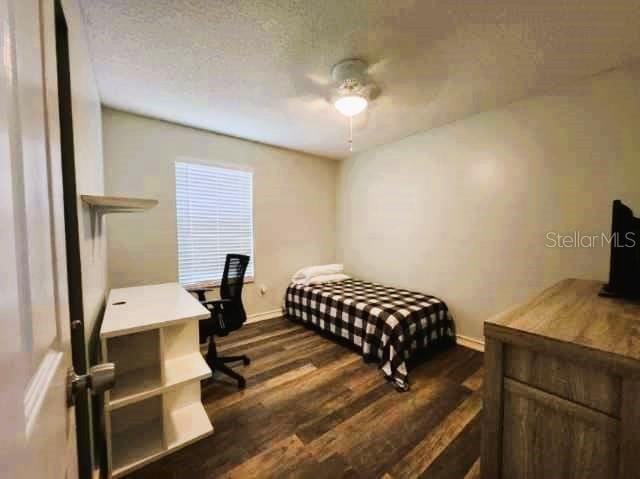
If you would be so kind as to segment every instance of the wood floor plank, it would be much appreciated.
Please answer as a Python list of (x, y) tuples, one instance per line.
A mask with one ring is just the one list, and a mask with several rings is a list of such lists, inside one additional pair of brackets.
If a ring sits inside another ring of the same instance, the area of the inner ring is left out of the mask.
[(243, 479), (246, 478), (272, 478), (284, 477), (289, 470), (298, 468), (302, 464), (306, 462), (315, 462), (309, 453), (305, 450), (304, 446), (295, 435), (291, 435), (275, 444), (265, 451), (252, 457), (250, 460), (233, 469), (222, 477)]
[(393, 467), (389, 474), (395, 479), (414, 478), (422, 474), (442, 452), (478, 414), (482, 406), (481, 393), (475, 392), (454, 410), (439, 424), (428, 432), (422, 441), (418, 444)]
[(286, 388), (280, 388), (271, 392), (271, 394), (265, 396), (262, 401), (265, 406), (269, 407), (281, 402), (286, 401), (292, 405), (299, 401), (299, 396), (308, 391), (313, 390), (319, 387), (324, 383), (333, 379), (342, 372), (347, 371), (357, 370), (361, 364), (361, 360), (356, 354), (346, 354), (321, 368), (317, 368), (313, 366), (315, 373), (304, 379), (304, 381), (296, 381), (288, 384)]
[(244, 344), (248, 344), (254, 342), (261, 341), (270, 337), (274, 337), (293, 332), (302, 332), (301, 329), (284, 323), (284, 324), (266, 329), (253, 327), (252, 329), (248, 330), (248, 326), (241, 329), (226, 336), (217, 336), (216, 339), (217, 344), (221, 347), (226, 347)]
[(299, 359), (307, 359), (311, 364), (312, 360), (312, 356), (324, 351), (331, 351), (335, 355), (337, 350), (335, 345), (325, 341), (323, 342), (313, 343), (304, 348), (289, 350), (284, 350), (261, 358), (253, 359), (250, 365), (241, 372), (245, 378), (253, 377), (261, 373)]
[(264, 320), (249, 324), (254, 328), (256, 328), (261, 331), (271, 331), (278, 328), (289, 328), (296, 329), (299, 325), (282, 317), (272, 318), (273, 319)]
[(467, 387), (473, 391), (477, 391), (481, 389), (483, 384), (484, 376), (484, 368), (479, 368), (474, 374), (470, 376), (463, 382), (463, 386)]
[(319, 463), (319, 465), (317, 469), (313, 471), (314, 475), (307, 476), (316, 479), (322, 478), (331, 479), (358, 479), (362, 477), (342, 456), (336, 454)]
[(229, 405), (252, 397), (273, 388), (286, 383), (317, 370), (315, 366), (311, 364), (305, 364), (304, 366), (290, 370), (283, 374), (279, 375), (236, 392), (211, 403), (205, 404), (205, 409), (222, 408)]
[(327, 344), (325, 343), (337, 344), (327, 340), (313, 331), (304, 329), (299, 331), (300, 335), (296, 341), (289, 341), (285, 342), (282, 346), (284, 351), (291, 351), (299, 349), (303, 349), (309, 346), (322, 343)]
[(468, 378), (478, 371), (483, 366), (483, 357), (481, 353), (476, 351), (464, 348), (461, 347), (465, 360), (458, 362), (452, 367), (448, 369), (446, 375), (449, 380), (457, 382), (461, 384)]
[(304, 446), (297, 436), (293, 435), (275, 444), (267, 450), (253, 457), (247, 461), (237, 466), (221, 476), (225, 479), (272, 478), (284, 477), (285, 472), (306, 461), (313, 461), (312, 456), (306, 451)]
[(480, 440), (481, 426), (480, 415), (476, 415), (466, 426), (446, 448), (419, 477), (426, 479), (449, 479), (455, 477), (464, 477), (478, 457), (480, 453)]
[[(416, 366), (410, 373), (410, 382), (412, 386), (421, 387), (421, 385), (427, 384), (434, 379), (439, 378), (446, 378), (451, 381), (455, 382), (454, 378), (461, 382), (465, 380), (467, 376), (471, 375), (475, 371), (468, 371), (468, 367), (461, 368), (461, 364), (468, 362), (472, 358), (475, 351), (459, 346), (443, 351), (426, 361)], [(466, 372), (466, 376), (459, 380), (461, 370)]]
[(252, 360), (251, 365), (233, 364), (233, 368), (247, 377), (247, 389), (239, 391), (235, 382), (218, 374), (214, 378), (203, 382), (203, 403), (216, 431), (213, 435), (132, 473), (127, 479), (249, 477), (263, 478), (290, 477), (321, 479), (352, 479), (416, 477), (477, 479), (479, 472), (479, 432), (480, 398), (483, 375), (481, 353), (458, 346), (442, 351), (415, 365), (410, 372), (411, 391), (400, 394), (386, 381), (377, 365), (365, 363), (356, 352), (299, 325), (279, 318), (248, 325), (217, 342), (222, 355), (248, 354)]
[(298, 339), (313, 336), (313, 331), (290, 329), (281, 329), (268, 333), (262, 333), (256, 336), (251, 336), (239, 341), (235, 341), (222, 344), (219, 340), (216, 340), (218, 353), (222, 355), (234, 355), (241, 351), (245, 354), (249, 355), (252, 350), (265, 346), (270, 347), (277, 345), (288, 343), (290, 339), (294, 338)]
[(302, 425), (298, 428), (297, 433), (301, 440), (305, 443), (309, 443), (330, 431), (335, 427), (358, 413), (365, 408), (372, 404), (385, 395), (393, 392), (389, 386), (385, 384), (381, 384), (374, 388), (360, 395), (356, 395), (352, 392), (350, 397), (344, 398), (340, 405), (336, 406), (330, 413), (321, 415)]
[(227, 336), (217, 338), (217, 341), (222, 344), (232, 343), (245, 338), (257, 336), (259, 334), (265, 332), (270, 332), (278, 330), (292, 329), (296, 329), (294, 325), (289, 321), (284, 320), (281, 318), (277, 318), (274, 320), (268, 320), (255, 323), (249, 324)]
[(435, 410), (436, 402), (452, 391), (448, 384), (441, 381), (435, 381), (427, 387), (410, 391), (413, 396), (412, 401), (400, 401), (396, 394), (392, 395), (387, 394), (352, 416), (309, 444), (310, 449), (316, 458), (323, 460), (335, 453), (344, 455), (351, 459), (361, 460), (355, 456), (365, 453), (374, 456), (386, 449), (389, 436), (401, 429), (396, 440), (405, 441), (407, 429), (415, 425), (412, 420), (424, 417)]

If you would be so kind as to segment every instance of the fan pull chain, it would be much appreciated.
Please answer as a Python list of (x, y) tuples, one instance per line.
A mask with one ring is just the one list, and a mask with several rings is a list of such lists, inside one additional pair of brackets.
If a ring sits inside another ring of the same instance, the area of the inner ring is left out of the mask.
[(349, 146), (349, 151), (353, 153), (353, 118), (351, 115), (349, 118), (349, 138), (348, 142)]

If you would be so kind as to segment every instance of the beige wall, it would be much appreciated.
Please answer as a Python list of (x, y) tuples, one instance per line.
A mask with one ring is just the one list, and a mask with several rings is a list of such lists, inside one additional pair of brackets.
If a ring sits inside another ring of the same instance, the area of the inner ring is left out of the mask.
[(338, 256), (352, 273), (364, 278), (434, 294), (449, 302), (460, 334), (481, 339), (485, 319), (562, 278), (572, 277), (607, 279), (609, 248), (583, 249), (553, 249), (545, 247), (547, 231), (597, 233), (610, 231), (611, 200), (619, 197), (640, 211), (640, 68), (613, 71), (555, 92), (521, 101), (499, 110), (491, 111), (360, 154), (341, 164), (338, 191)]
[[(177, 259), (174, 161), (181, 160), (249, 168), (254, 171), (254, 236), (255, 282), (246, 288), (244, 299), (248, 314), (264, 313), (281, 309), (284, 292), (294, 271), (302, 266), (335, 261), (335, 193), (338, 164), (334, 161), (271, 147), (109, 109), (103, 109), (106, 190), (110, 194), (157, 198), (159, 206), (143, 214), (113, 215), (107, 219), (108, 227), (109, 276), (110, 288), (177, 280)], [(267, 295), (261, 296), (258, 292), (261, 285), (268, 287)]]
[[(78, 218), (85, 333), (90, 362), (95, 352), (92, 337), (99, 325), (107, 291), (107, 246), (104, 228), (92, 228), (92, 219), (89, 207), (82, 202), (79, 195), (84, 194), (103, 194), (104, 188), (101, 111), (100, 100), (90, 55), (83, 18), (77, 0), (61, 0), (69, 30), (69, 47), (72, 88), (72, 110), (73, 116), (77, 197), (78, 205)], [(91, 418), (87, 418), (91, 436), (91, 460), (94, 467), (99, 467), (96, 447), (101, 441), (96, 441), (94, 431), (99, 430), (99, 424), (93, 423)]]
[[(76, 0), (63, 0), (63, 5), (69, 29), (70, 62), (72, 82), (72, 100), (77, 194), (101, 195), (104, 191), (101, 109), (100, 99), (91, 61), (82, 15)], [(79, 229), (82, 271), (82, 278), (85, 336), (89, 339), (100, 318), (107, 291), (107, 252), (104, 228), (92, 228), (91, 210), (78, 197), (79, 213)]]

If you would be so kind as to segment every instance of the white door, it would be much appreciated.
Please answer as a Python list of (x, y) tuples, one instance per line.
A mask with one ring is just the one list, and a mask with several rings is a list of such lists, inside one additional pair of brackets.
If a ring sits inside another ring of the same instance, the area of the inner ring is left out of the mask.
[(54, 13), (52, 1), (24, 0), (0, 0), (0, 252), (0, 377), (2, 388), (0, 407), (0, 476), (8, 478), (46, 478), (59, 479), (77, 476), (74, 410), (66, 405), (66, 375), (70, 364), (69, 321), (63, 209), (55, 63)]

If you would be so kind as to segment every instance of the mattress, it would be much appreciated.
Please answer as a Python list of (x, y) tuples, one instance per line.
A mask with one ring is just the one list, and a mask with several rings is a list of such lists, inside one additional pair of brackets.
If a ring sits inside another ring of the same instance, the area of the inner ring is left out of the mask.
[(421, 293), (398, 289), (355, 279), (310, 286), (293, 284), (288, 287), (285, 298), (285, 312), (288, 319), (313, 326), (334, 336), (345, 340), (356, 347), (366, 359), (377, 361), (386, 377), (402, 390), (409, 389), (407, 364), (414, 354), (428, 350), (436, 345), (455, 343), (453, 320), (445, 303), (438, 298)]

